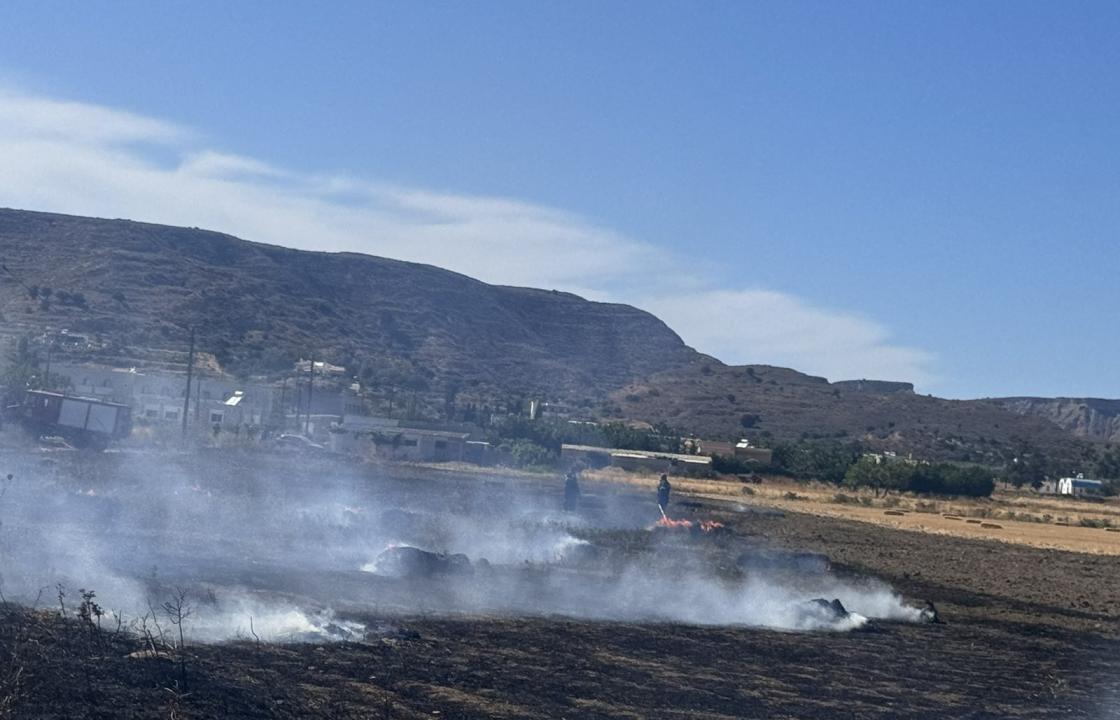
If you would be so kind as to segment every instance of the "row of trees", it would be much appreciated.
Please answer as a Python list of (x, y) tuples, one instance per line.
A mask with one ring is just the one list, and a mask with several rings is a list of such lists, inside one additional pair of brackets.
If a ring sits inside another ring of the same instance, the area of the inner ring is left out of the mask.
[(867, 487), (872, 488), (877, 496), (884, 492), (894, 491), (977, 497), (988, 497), (994, 491), (996, 476), (992, 470), (979, 466), (963, 466), (946, 463), (932, 464), (914, 463), (902, 461), (888, 462), (870, 456), (860, 458), (848, 468), (843, 477), (843, 485), (854, 488)]

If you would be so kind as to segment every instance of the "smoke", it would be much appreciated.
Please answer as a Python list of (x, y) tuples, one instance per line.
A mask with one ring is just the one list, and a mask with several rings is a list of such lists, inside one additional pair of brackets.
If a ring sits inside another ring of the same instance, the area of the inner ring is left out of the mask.
[[(396, 558), (403, 546), (392, 546), (361, 569), (381, 576), (385, 584), (379, 587), (382, 598), (424, 596), (428, 612), (503, 614), (562, 615), (584, 619), (751, 626), (791, 630), (849, 630), (863, 627), (870, 618), (914, 622), (921, 620), (920, 610), (905, 605), (901, 597), (880, 581), (843, 581), (828, 573), (811, 577), (756, 573), (740, 579), (720, 578), (700, 567), (659, 566), (657, 553), (608, 569), (593, 559), (574, 568), (564, 562), (573, 549), (593, 548), (589, 542), (570, 536), (556, 546), (556, 564), (525, 567), (504, 567), (477, 561), (472, 573), (464, 570), (458, 557), (438, 556), (429, 563), (411, 563)], [(839, 600), (844, 609), (839, 614), (817, 600)]]
[[(691, 540), (687, 532), (649, 532), (644, 528), (657, 517), (653, 499), (603, 491), (581, 514), (561, 513), (559, 486), (509, 486), (466, 477), (385, 479), (377, 470), (317, 459), (299, 465), (261, 453), (203, 452), (188, 455), (113, 453), (95, 454), (26, 452), (6, 453), (0, 473), (16, 475), (0, 499), (0, 588), (8, 599), (44, 607), (60, 603), (73, 610), (81, 589), (95, 590), (100, 606), (127, 619), (157, 614), (163, 601), (185, 588), (192, 613), (184, 629), (194, 641), (213, 642), (236, 638), (292, 641), (360, 638), (369, 631), (369, 616), (417, 613), (555, 614), (584, 619), (756, 626), (797, 630), (851, 630), (873, 619), (916, 621), (921, 616), (887, 586), (874, 580), (841, 578), (772, 553), (763, 566), (735, 565), (743, 546)], [(421, 572), (389, 572), (378, 559), (386, 547), (414, 547), (450, 563)], [(846, 612), (838, 613), (813, 599), (839, 600)]]

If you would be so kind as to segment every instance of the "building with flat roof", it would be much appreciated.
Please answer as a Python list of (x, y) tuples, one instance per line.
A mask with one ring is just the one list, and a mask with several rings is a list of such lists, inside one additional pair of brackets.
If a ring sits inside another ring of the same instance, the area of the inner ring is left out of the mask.
[(1080, 473), (1077, 477), (1069, 478), (1059, 478), (1057, 485), (1057, 494), (1077, 497), (1084, 496), (1096, 496), (1103, 495), (1104, 489), (1104, 483), (1099, 480), (1085, 478)]

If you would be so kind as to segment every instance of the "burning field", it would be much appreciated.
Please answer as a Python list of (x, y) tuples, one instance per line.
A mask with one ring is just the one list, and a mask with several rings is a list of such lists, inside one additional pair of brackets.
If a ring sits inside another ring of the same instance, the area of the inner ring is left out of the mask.
[(612, 485), (586, 486), (579, 510), (564, 512), (559, 480), (468, 476), (399, 467), (342, 465), (321, 457), (297, 468), (258, 454), (155, 455), (47, 453), (5, 457), (11, 479), (0, 498), (0, 586), (6, 602), (2, 653), (16, 677), (0, 677), (0, 708), (15, 717), (232, 717), (848, 717), (993, 717), (1108, 716), (1115, 693), (1118, 599), (1105, 577), (1120, 577), (1116, 560), (918, 535), (750, 507), (680, 500), (661, 513), (652, 494)]

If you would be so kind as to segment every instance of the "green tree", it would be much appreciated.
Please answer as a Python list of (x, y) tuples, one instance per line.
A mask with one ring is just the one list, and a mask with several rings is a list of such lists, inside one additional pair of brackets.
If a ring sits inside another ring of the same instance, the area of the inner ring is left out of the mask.
[(0, 375), (0, 382), (4, 387), (10, 399), (21, 393), (26, 389), (36, 389), (42, 384), (39, 376), (40, 354), (37, 349), (31, 345), (29, 336), (21, 336), (15, 346), (6, 354), (4, 367)]
[(1050, 461), (1037, 447), (1026, 441), (1022, 441), (1018, 445), (1014, 455), (1006, 465), (1003, 475), (1004, 480), (1018, 488), (1028, 485), (1037, 489), (1051, 474)]
[(1101, 453), (1095, 464), (1094, 473), (1098, 478), (1113, 479), (1120, 479), (1120, 445), (1111, 445)]
[(843, 484), (851, 488), (868, 487), (873, 489), (876, 497), (891, 490), (900, 491), (908, 488), (910, 476), (909, 464), (899, 462), (893, 463), (880, 460), (866, 455), (850, 466), (844, 475)]

